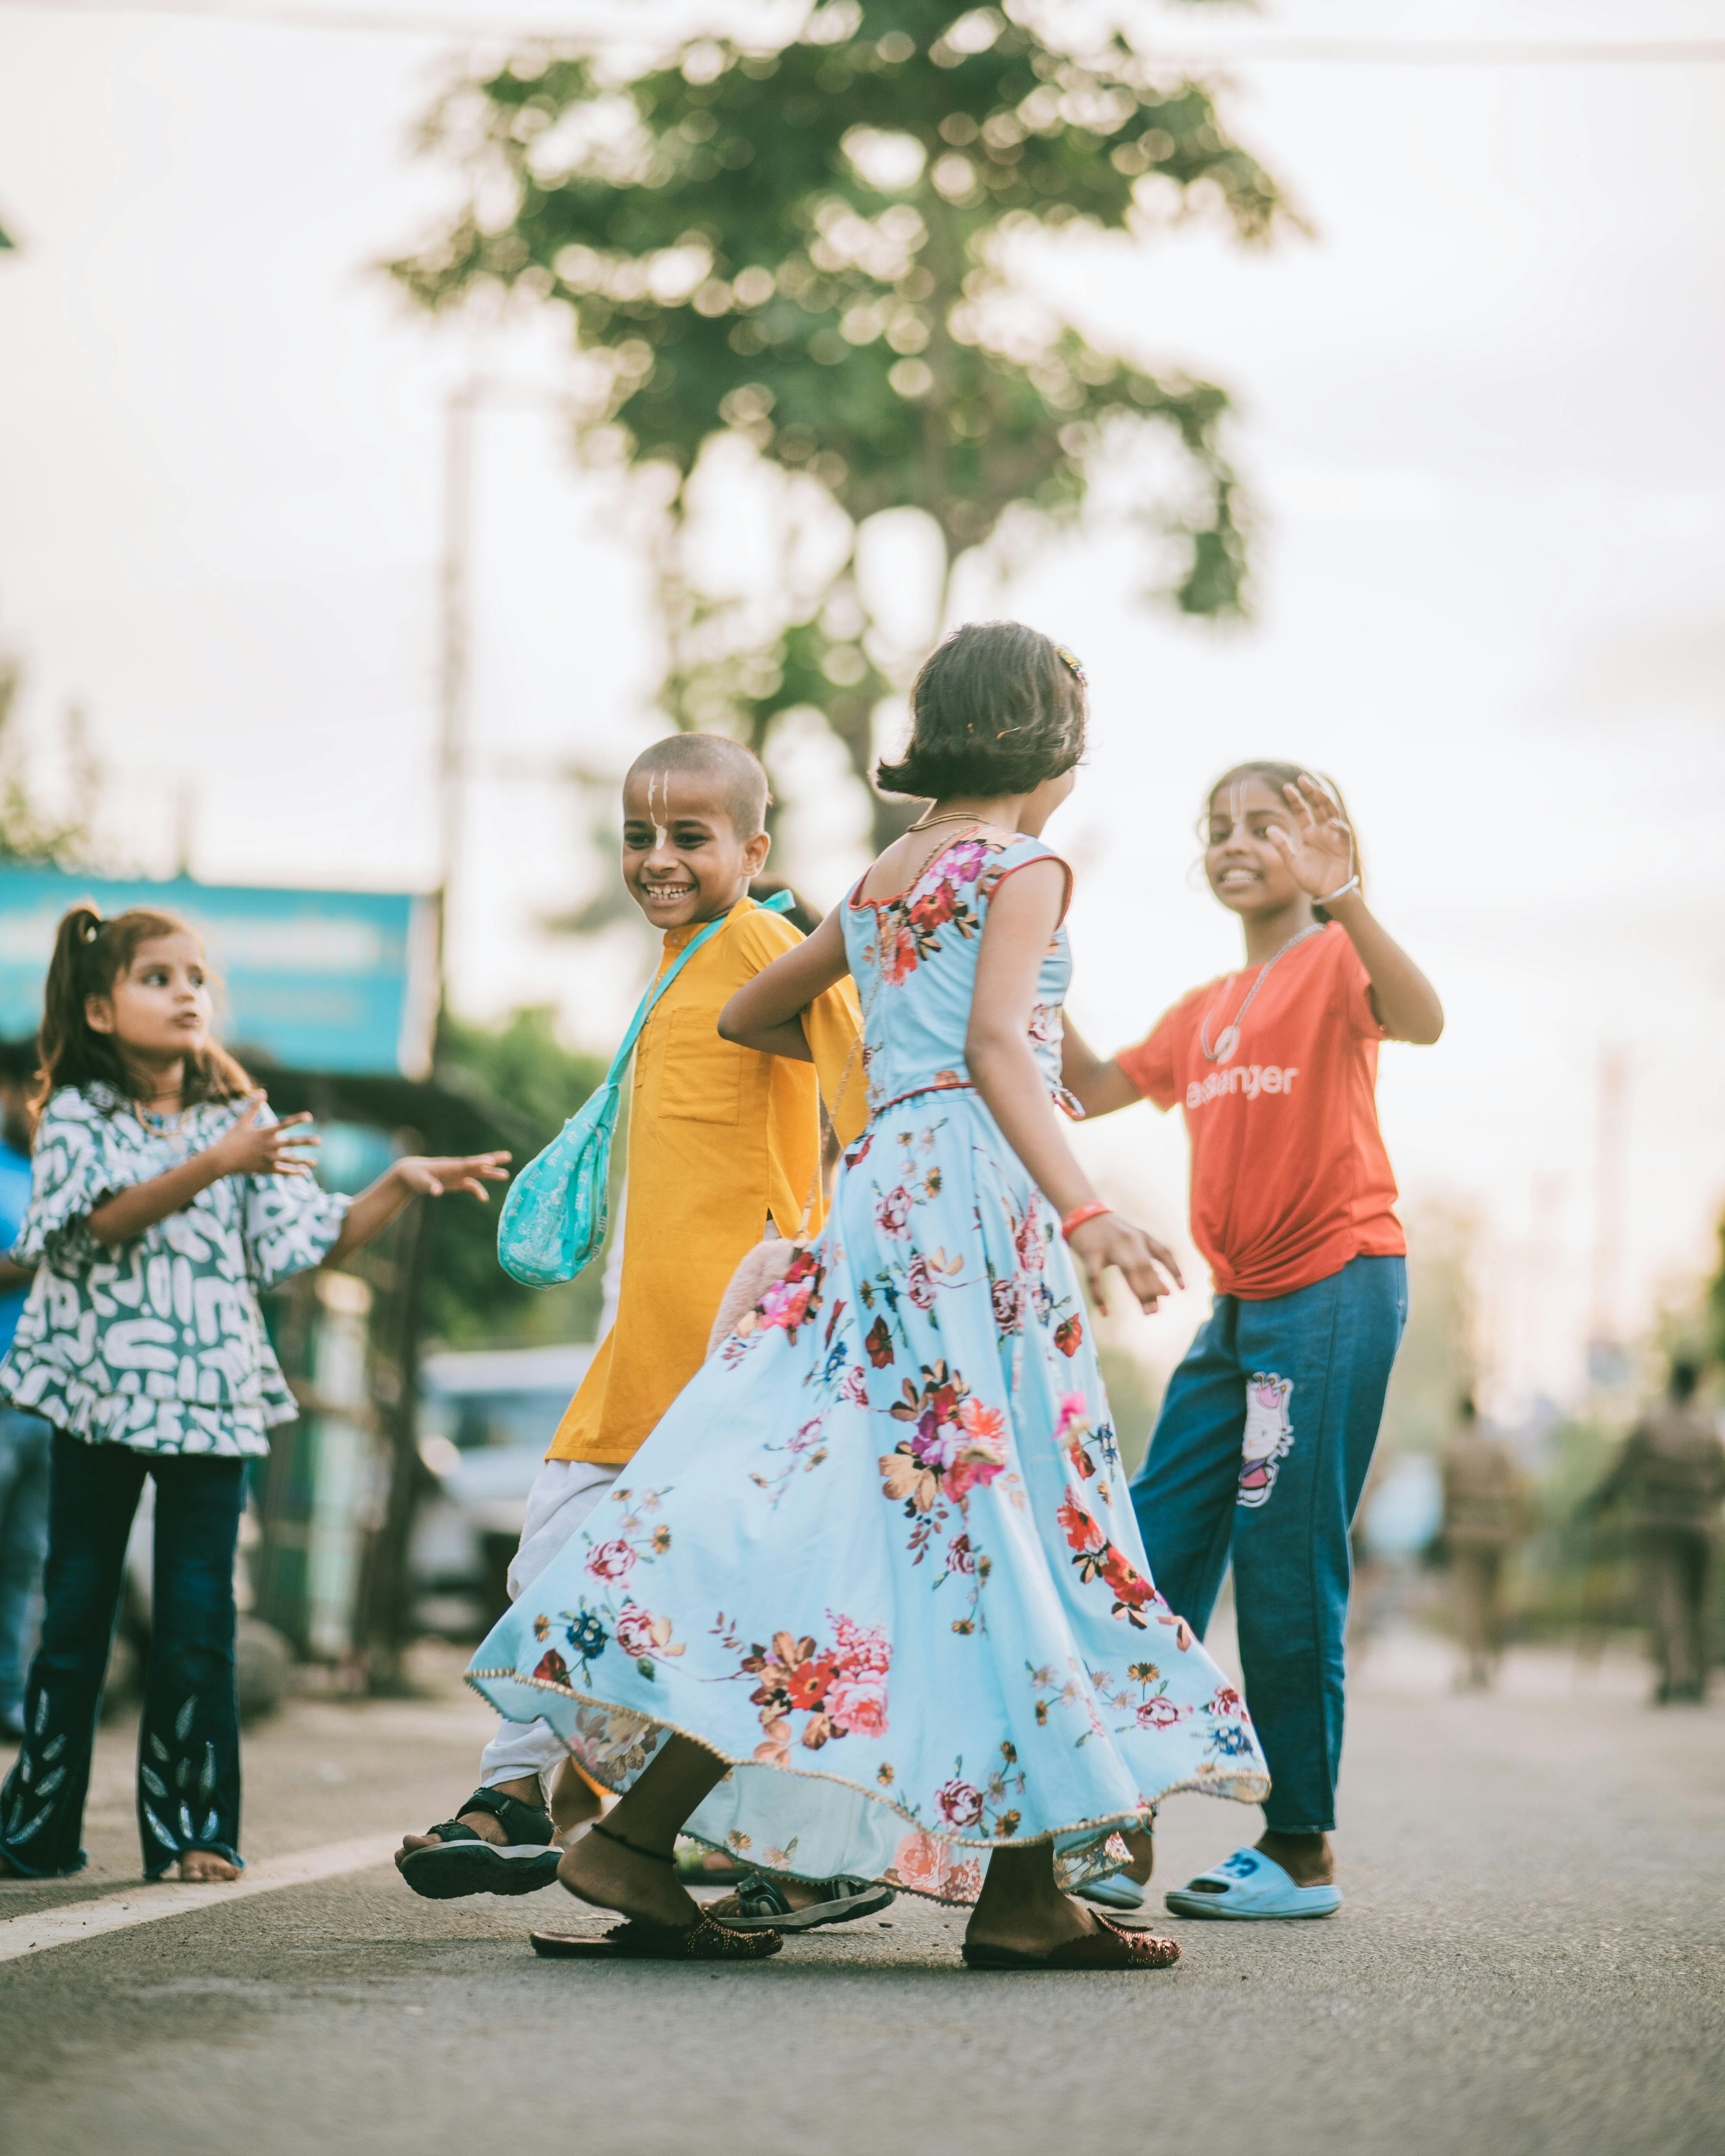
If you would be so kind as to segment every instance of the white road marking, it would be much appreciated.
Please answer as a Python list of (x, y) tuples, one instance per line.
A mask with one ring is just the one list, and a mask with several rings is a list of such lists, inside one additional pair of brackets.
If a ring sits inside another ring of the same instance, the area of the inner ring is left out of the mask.
[(255, 1895), (366, 1869), (388, 1859), (399, 1845), (399, 1835), (375, 1835), (317, 1847), (249, 1865), (237, 1881), (218, 1885), (182, 1883), (141, 1886), (134, 1892), (68, 1905), (0, 1922), (0, 1962), (180, 1914), (204, 1911)]

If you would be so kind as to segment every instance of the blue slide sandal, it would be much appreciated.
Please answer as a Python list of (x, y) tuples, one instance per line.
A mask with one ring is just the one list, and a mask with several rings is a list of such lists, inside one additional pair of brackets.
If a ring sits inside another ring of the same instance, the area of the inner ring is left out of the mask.
[(1260, 1920), (1319, 1917), (1332, 1915), (1342, 1906), (1343, 1894), (1333, 1884), (1299, 1887), (1282, 1867), (1258, 1851), (1242, 1846), (1210, 1871), (1164, 1895), (1165, 1905), (1171, 1912), (1204, 1919)]

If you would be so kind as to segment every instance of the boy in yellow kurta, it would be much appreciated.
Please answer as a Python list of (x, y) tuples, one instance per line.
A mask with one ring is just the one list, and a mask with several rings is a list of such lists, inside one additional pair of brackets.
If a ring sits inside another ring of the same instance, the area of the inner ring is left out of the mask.
[[(624, 1256), (617, 1316), (557, 1428), (548, 1457), (621, 1465), (634, 1455), (701, 1364), (719, 1301), (738, 1264), (773, 1224), (786, 1240), (798, 1235), (812, 1199), (807, 1233), (824, 1220), (818, 1096), (831, 1102), (840, 1143), (848, 1144), (865, 1122), (865, 1089), (857, 1066), (838, 1098), (860, 1022), (854, 988), (846, 979), (803, 1014), (813, 1065), (735, 1046), (717, 1033), (718, 1015), (736, 990), (798, 941), (801, 932), (744, 895), (729, 911), (726, 928), (691, 959), (655, 1008), (637, 1045), (630, 1105)], [(709, 916), (666, 932), (661, 973), (675, 961)]]
[[(853, 984), (844, 979), (801, 1014), (807, 1060), (741, 1048), (721, 1037), (717, 1019), (733, 992), (802, 938), (796, 928), (747, 896), (768, 858), (766, 773), (751, 752), (726, 737), (686, 733), (655, 744), (624, 778), (622, 868), (626, 888), (663, 937), (662, 974), (710, 921), (726, 924), (686, 964), (652, 1011), (636, 1045), (631, 1096), (621, 1286), (616, 1317), (560, 1423), (533, 1491), (508, 1588), (516, 1597), (568, 1541), (700, 1366), (721, 1296), (738, 1264), (773, 1226), (788, 1240), (822, 1224), (819, 1102), (824, 1097), (841, 1145), (850, 1143), (866, 1121), (866, 1089), (856, 1048), (861, 1019)], [(546, 1723), (504, 1723), (481, 1760), (481, 1782), (457, 1818), (405, 1839), (396, 1861), (410, 1887), (432, 1898), (531, 1892), (553, 1878), (559, 1854), (542, 1788), (556, 1772), (556, 1824), (565, 1828), (597, 1813), (598, 1799), (578, 1783), (561, 1743)]]

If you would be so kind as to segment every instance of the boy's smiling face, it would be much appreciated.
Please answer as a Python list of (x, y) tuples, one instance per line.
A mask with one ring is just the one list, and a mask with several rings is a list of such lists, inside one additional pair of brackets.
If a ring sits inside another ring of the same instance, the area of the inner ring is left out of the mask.
[(716, 778), (693, 770), (650, 771), (632, 774), (624, 784), (622, 863), (624, 884), (651, 925), (662, 931), (705, 922), (726, 913), (746, 893), (749, 881), (763, 869), (771, 843), (765, 833), (739, 839), (723, 786)]

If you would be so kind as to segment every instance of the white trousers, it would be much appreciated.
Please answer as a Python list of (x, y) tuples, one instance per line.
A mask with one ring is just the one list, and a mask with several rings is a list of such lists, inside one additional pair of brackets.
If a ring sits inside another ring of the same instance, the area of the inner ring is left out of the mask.
[[(531, 1488), (520, 1545), (508, 1570), (507, 1588), (511, 1602), (518, 1599), (559, 1554), (621, 1472), (620, 1466), (580, 1460), (549, 1460), (543, 1463)], [(550, 1778), (567, 1755), (567, 1748), (542, 1718), (526, 1723), (501, 1718), (497, 1734), (485, 1748), (481, 1760), (480, 1787), (487, 1787), (537, 1774), (548, 1797)]]

